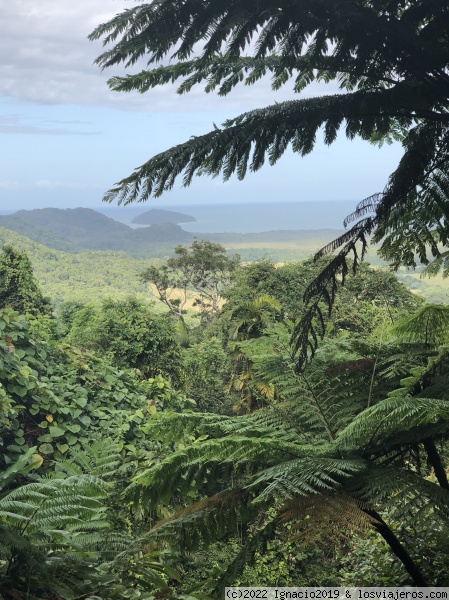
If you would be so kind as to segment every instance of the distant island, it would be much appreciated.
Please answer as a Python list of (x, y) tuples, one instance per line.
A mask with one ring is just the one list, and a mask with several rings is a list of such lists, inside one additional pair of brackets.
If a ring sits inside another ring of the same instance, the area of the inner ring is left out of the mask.
[(197, 220), (193, 217), (179, 212), (162, 210), (163, 209), (152, 209), (133, 218), (132, 222), (136, 224), (146, 224), (150, 225), (155, 224), (169, 223), (176, 224), (194, 222)]

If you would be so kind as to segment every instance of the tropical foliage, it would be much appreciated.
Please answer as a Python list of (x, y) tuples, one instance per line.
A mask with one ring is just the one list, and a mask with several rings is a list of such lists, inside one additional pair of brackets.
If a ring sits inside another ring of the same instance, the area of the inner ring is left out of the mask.
[(354, 564), (367, 574), (368, 552), (376, 554), (376, 573), (384, 582), (446, 585), (447, 547), (437, 542), (447, 535), (448, 498), (447, 465), (447, 312), (444, 306), (423, 305), (388, 273), (363, 268), (347, 285), (331, 319), (325, 319), (326, 338), (308, 369), (298, 372), (290, 340), (296, 321), (306, 309), (296, 299), (324, 265), (309, 263), (277, 266), (265, 261), (245, 266), (235, 265), (221, 303), (206, 319), (189, 321), (189, 336), (182, 335), (170, 315), (160, 315), (136, 299), (104, 301), (100, 307), (77, 302), (64, 306), (59, 316), (24, 316), (7, 307), (1, 311), (0, 397), (2, 453), (0, 503), (2, 595), (9, 600), (51, 597), (57, 600), (95, 594), (97, 598), (216, 597), (227, 584), (256, 583), (272, 560), (276, 566), (269, 581), (286, 585), (350, 584)]
[(141, 276), (142, 280), (150, 284), (153, 293), (169, 310), (173, 314), (182, 320), (188, 300), (193, 296), (193, 306), (198, 306), (203, 318), (210, 314), (217, 314), (219, 310), (223, 292), (230, 284), (234, 273), (239, 265), (240, 258), (237, 254), (230, 258), (226, 255), (226, 250), (222, 245), (203, 240), (193, 242), (190, 247), (176, 246), (174, 250), (174, 256), (168, 259), (165, 264), (158, 268), (154, 266), (149, 267)]
[[(312, 150), (319, 129), (330, 144), (340, 130), (374, 143), (401, 139), (405, 153), (383, 192), (362, 202), (348, 221), (357, 223), (320, 253), (321, 261), (278, 267), (266, 261), (246, 267), (227, 257), (223, 248), (207, 241), (177, 248), (165, 266), (152, 266), (143, 277), (156, 286), (161, 299), (175, 280), (196, 297), (204, 317), (186, 326), (180, 302), (162, 316), (134, 298), (84, 305), (77, 298), (57, 315), (39, 310), (40, 294), (25, 256), (7, 247), (0, 270), (0, 442), (0, 595), (8, 600), (217, 598), (226, 585), (250, 582), (267, 571), (267, 559), (275, 563), (270, 582), (299, 585), (449, 585), (449, 484), (447, 474), (449, 455), (448, 307), (421, 303), (388, 273), (357, 267), (371, 233), (381, 244), (381, 254), (396, 266), (424, 262), (430, 273), (447, 269), (447, 194), (448, 8), (440, 2), (294, 2), (255, 0), (156, 0), (130, 9), (97, 28), (91, 37), (113, 45), (97, 60), (101, 66), (132, 65), (145, 56), (150, 68), (140, 74), (111, 79), (112, 89), (142, 91), (178, 79), (183, 93), (200, 82), (224, 95), (240, 82), (251, 84), (270, 73), (274, 89), (290, 82), (297, 93), (314, 81), (339, 82), (341, 95), (295, 100), (246, 113), (153, 158), (109, 192), (107, 199), (126, 203), (170, 190), (179, 175), (187, 186), (196, 173), (244, 177), (248, 169), (258, 170), (267, 158), (273, 165), (289, 147), (303, 155)], [(340, 252), (328, 261), (321, 255), (341, 247)], [(342, 283), (348, 284), (337, 301), (336, 292)], [(353, 279), (347, 257), (353, 252)]]
[(282, 0), (242, 2), (212, 0), (200, 6), (196, 1), (156, 0), (122, 12), (93, 31), (90, 39), (102, 39), (107, 48), (96, 60), (103, 69), (123, 64), (129, 68), (145, 57), (148, 69), (108, 80), (111, 90), (144, 92), (170, 82), (180, 82), (178, 93), (190, 92), (194, 86), (204, 84), (205, 91), (226, 95), (241, 83), (252, 85), (269, 74), (274, 91), (288, 84), (297, 95), (314, 82), (336, 82), (342, 93), (311, 98), (295, 99), (256, 109), (228, 120), (219, 127), (156, 155), (107, 192), (104, 199), (121, 203), (147, 200), (171, 189), (179, 176), (187, 187), (195, 175), (222, 175), (225, 181), (234, 175), (243, 180), (249, 170), (256, 171), (267, 161), (273, 166), (289, 148), (302, 156), (311, 152), (321, 131), (326, 144), (333, 143), (342, 129), (350, 140), (358, 137), (373, 143), (400, 140), (405, 152), (383, 190), (361, 201), (344, 225), (354, 223), (346, 232), (322, 249), (319, 256), (342, 248), (306, 291), (305, 300), (310, 307), (293, 333), (300, 369), (317, 348), (318, 337), (323, 335), (322, 320), (323, 307), (332, 308), (340, 276), (344, 280), (348, 271), (348, 256), (353, 254), (353, 269), (364, 256), (370, 236), (381, 245), (380, 254), (395, 266), (415, 267), (418, 259), (432, 274), (441, 269), (448, 274), (448, 218), (448, 114), (449, 85), (447, 43), (447, 5), (422, 2), (406, 5), (402, 1), (334, 3), (287, 3)]

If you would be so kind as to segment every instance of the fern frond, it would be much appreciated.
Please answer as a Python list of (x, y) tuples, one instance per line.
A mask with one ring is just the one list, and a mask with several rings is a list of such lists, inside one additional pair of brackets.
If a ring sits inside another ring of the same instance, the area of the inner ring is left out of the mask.
[[(383, 114), (379, 107), (384, 106), (386, 101), (394, 101), (395, 90), (379, 90), (370, 93), (364, 90), (347, 94), (284, 102), (245, 113), (224, 123), (221, 128), (191, 139), (152, 158), (128, 177), (122, 180), (104, 196), (108, 203), (116, 199), (118, 203), (145, 202), (150, 196), (157, 197), (172, 188), (177, 178), (182, 176), (182, 186), (189, 186), (195, 174), (222, 175), (225, 181), (234, 174), (243, 179), (248, 168), (252, 171), (258, 171), (267, 159), (273, 166), (290, 146), (294, 152), (304, 156), (312, 151), (319, 129), (339, 121), (337, 130), (345, 120), (347, 136), (361, 135), (367, 140), (375, 130), (384, 128), (393, 116)], [(393, 112), (395, 118), (407, 118), (408, 109), (401, 104)], [(357, 238), (361, 239), (362, 231), (361, 227)], [(333, 134), (329, 138), (328, 143), (332, 142)]]
[(281, 508), (278, 519), (281, 524), (291, 523), (292, 539), (304, 545), (316, 543), (333, 544), (340, 538), (346, 539), (350, 534), (360, 533), (367, 529), (372, 528), (377, 521), (374, 517), (367, 512), (371, 505), (343, 492), (322, 493), (318, 496), (296, 496), (285, 501)]
[(185, 549), (191, 551), (196, 550), (202, 544), (207, 544), (222, 537), (226, 533), (232, 533), (236, 531), (238, 522), (247, 521), (253, 511), (247, 501), (248, 495), (244, 490), (237, 488), (229, 488), (221, 491), (211, 496), (194, 503), (186, 508), (178, 511), (172, 516), (160, 521), (146, 534), (142, 537), (140, 541), (153, 542), (158, 540), (167, 541), (178, 544)]
[(424, 519), (429, 516), (429, 511), (434, 511), (443, 519), (447, 519), (449, 515), (449, 491), (432, 482), (425, 479), (413, 471), (397, 467), (373, 466), (360, 473), (358, 477), (346, 482), (345, 489), (363, 501), (379, 505), (388, 501), (388, 508), (392, 518), (403, 519), (412, 517), (416, 518), (422, 514)]
[(400, 340), (406, 342), (422, 343), (428, 345), (435, 345), (447, 342), (449, 337), (449, 307), (445, 305), (426, 304), (418, 309), (414, 314), (402, 320), (396, 324), (393, 330)]
[(84, 474), (99, 478), (104, 482), (113, 479), (116, 475), (117, 469), (122, 461), (118, 447), (116, 443), (110, 440), (102, 439), (101, 441), (95, 442), (72, 454), (66, 459), (56, 462), (55, 467), (55, 477), (68, 476), (74, 476)]
[(56, 530), (69, 527), (70, 525), (77, 526), (83, 521), (95, 520), (102, 514), (104, 501), (107, 496), (107, 489), (104, 483), (96, 477), (80, 475), (61, 480), (49, 480), (32, 483), (20, 487), (10, 492), (0, 500), (0, 517), (13, 525), (20, 524), (22, 535), (26, 531), (28, 535), (52, 529)]
[[(347, 259), (352, 254), (352, 265), (354, 272), (367, 249), (367, 237), (373, 234), (372, 242), (378, 242), (384, 239), (380, 252), (383, 258), (392, 262), (395, 269), (402, 265), (416, 267), (415, 257), (417, 252), (422, 263), (428, 264), (427, 253), (429, 245), (434, 256), (439, 256), (438, 245), (429, 226), (429, 219), (420, 215), (415, 219), (415, 207), (419, 206), (424, 212), (427, 206), (425, 198), (428, 182), (442, 170), (447, 161), (439, 148), (447, 147), (449, 136), (449, 129), (447, 125), (434, 122), (423, 122), (410, 131), (404, 143), (406, 151), (383, 193), (361, 205), (362, 212), (370, 206), (371, 201), (376, 213), (359, 221), (348, 231), (317, 254), (317, 258), (342, 246), (344, 246), (329, 264), (309, 286), (304, 295), (304, 301), (309, 305), (305, 314), (294, 330), (292, 337), (292, 344), (297, 357), (297, 367), (300, 371), (315, 352), (320, 338), (324, 336), (323, 306), (330, 312), (333, 306), (340, 277), (342, 285), (349, 270)], [(438, 229), (438, 240), (444, 244), (449, 238), (447, 224)], [(360, 258), (357, 248), (357, 243), (361, 245)], [(446, 216), (440, 212), (441, 221)], [(411, 241), (407, 243), (408, 233)]]
[(245, 489), (256, 490), (262, 488), (255, 499), (255, 503), (264, 502), (270, 499), (286, 499), (296, 495), (316, 495), (337, 488), (341, 482), (362, 470), (365, 466), (363, 461), (357, 460), (345, 460), (333, 458), (317, 457), (310, 456), (309, 458), (286, 461), (263, 470), (247, 485)]
[(187, 433), (194, 433), (199, 436), (206, 435), (212, 438), (216, 438), (226, 435), (242, 435), (246, 437), (270, 437), (274, 435), (287, 441), (294, 441), (298, 439), (295, 427), (287, 422), (282, 418), (282, 414), (278, 410), (269, 408), (249, 414), (233, 417), (204, 413), (157, 413), (145, 427), (146, 434), (156, 439), (161, 439), (169, 442), (180, 438)]
[[(414, 429), (414, 437), (416, 444), (423, 439), (420, 435), (420, 427), (440, 423), (445, 429), (449, 428), (449, 402), (430, 398), (406, 397), (400, 396), (386, 399), (359, 414), (339, 435), (337, 445), (342, 449), (364, 449), (363, 452), (380, 452), (385, 453), (398, 443), (398, 434)], [(429, 435), (425, 430), (424, 437)]]
[(218, 480), (244, 473), (246, 477), (252, 472), (257, 472), (261, 465), (273, 464), (287, 457), (308, 455), (319, 452), (319, 448), (294, 443), (275, 436), (267, 438), (246, 437), (237, 435), (233, 435), (222, 438), (206, 440), (174, 453), (133, 478), (131, 486), (127, 489), (127, 496), (135, 500), (142, 499), (150, 506), (156, 506), (159, 501), (167, 502), (175, 495), (187, 493), (194, 486), (198, 487), (204, 479)]

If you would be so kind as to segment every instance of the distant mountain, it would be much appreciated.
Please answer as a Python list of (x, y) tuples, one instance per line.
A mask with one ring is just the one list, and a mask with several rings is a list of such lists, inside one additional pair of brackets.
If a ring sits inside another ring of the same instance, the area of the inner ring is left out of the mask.
[(167, 223), (178, 224), (198, 221), (195, 218), (189, 215), (178, 212), (159, 209), (152, 209), (131, 219), (133, 223), (140, 224), (149, 224), (147, 225)]
[(0, 216), (0, 226), (17, 232), (47, 247), (68, 252), (78, 252), (84, 249), (95, 250), (123, 250), (134, 255), (143, 255), (151, 251), (154, 245), (166, 244), (168, 249), (173, 248), (177, 244), (189, 243), (193, 238), (192, 234), (184, 231), (180, 226), (172, 223), (155, 224), (143, 229), (134, 229), (127, 225), (114, 220), (94, 210), (86, 208), (66, 209), (47, 208), (31, 210), (21, 210), (12, 215)]
[(117, 249), (116, 244), (117, 240), (127, 235), (131, 228), (126, 225), (113, 220), (94, 210), (86, 208), (65, 209), (51, 208), (43, 208), (45, 209), (25, 210), (19, 211), (14, 215), (31, 224), (47, 230), (81, 248), (98, 249)]
[[(78, 250), (76, 246), (64, 238), (57, 235), (52, 231), (33, 222), (17, 213), (10, 215), (0, 215), (0, 226), (8, 230), (15, 232), (49, 248), (61, 251), (72, 252), (77, 252)], [(22, 213), (27, 211), (19, 211)]]

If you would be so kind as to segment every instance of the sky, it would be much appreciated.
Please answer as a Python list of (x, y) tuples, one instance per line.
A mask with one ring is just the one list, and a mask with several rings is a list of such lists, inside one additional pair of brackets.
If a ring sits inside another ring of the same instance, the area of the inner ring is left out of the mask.
[[(170, 84), (144, 94), (111, 92), (106, 83), (109, 77), (126, 73), (121, 67), (102, 72), (93, 62), (102, 50), (101, 42), (90, 43), (86, 37), (96, 26), (135, 4), (131, 0), (0, 0), (1, 21), (0, 26), (0, 211), (48, 207), (71, 208), (79, 206), (94, 208), (101, 207), (104, 192), (155, 154), (194, 135), (205, 133), (226, 119), (248, 110), (295, 97), (287, 85), (279, 92), (272, 92), (268, 79), (252, 87), (242, 86), (225, 98), (205, 93), (199, 86), (191, 94), (180, 96)], [(185, 189), (178, 185), (169, 193), (147, 202), (147, 207), (218, 203), (334, 201), (351, 200), (355, 203), (367, 196), (382, 190), (401, 155), (401, 147), (397, 144), (379, 149), (363, 141), (350, 141), (342, 136), (329, 148), (319, 140), (313, 153), (303, 159), (289, 151), (274, 167), (265, 167), (242, 182), (233, 179), (225, 183), (218, 178), (196, 178), (190, 188)], [(310, 86), (303, 97), (337, 92), (337, 88)], [(131, 72), (139, 71), (143, 65), (137, 65)]]

